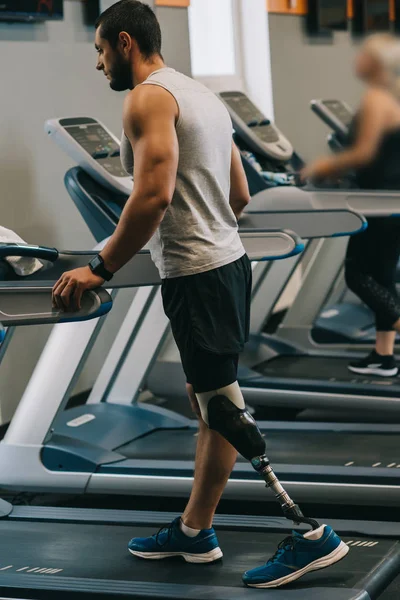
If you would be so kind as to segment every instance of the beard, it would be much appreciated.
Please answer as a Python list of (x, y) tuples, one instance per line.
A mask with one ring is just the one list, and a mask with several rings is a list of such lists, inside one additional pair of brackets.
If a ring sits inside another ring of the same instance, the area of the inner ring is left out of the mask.
[(113, 66), (109, 71), (110, 81), (110, 86), (112, 90), (117, 91), (123, 91), (133, 88), (132, 67), (130, 63), (124, 61), (121, 57), (117, 55), (116, 60)]

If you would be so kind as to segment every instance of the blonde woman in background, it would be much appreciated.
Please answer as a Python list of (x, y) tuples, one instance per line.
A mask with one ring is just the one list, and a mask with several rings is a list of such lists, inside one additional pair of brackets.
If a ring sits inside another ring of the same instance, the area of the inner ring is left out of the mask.
[[(363, 81), (367, 87), (358, 112), (350, 129), (349, 143), (345, 151), (337, 155), (317, 160), (304, 170), (303, 178), (321, 179), (340, 176), (351, 170), (355, 173), (357, 185), (363, 189), (400, 190), (400, 42), (391, 34), (376, 34), (366, 39), (356, 59), (355, 69), (357, 77)], [(400, 217), (374, 217), (368, 219), (368, 229), (349, 239), (345, 265), (346, 284), (376, 315), (376, 344), (374, 349), (366, 358), (350, 363), (348, 367), (352, 372), (387, 377), (398, 375), (398, 369), (394, 356), (395, 331), (400, 331), (400, 302), (396, 289), (396, 270), (400, 254)]]

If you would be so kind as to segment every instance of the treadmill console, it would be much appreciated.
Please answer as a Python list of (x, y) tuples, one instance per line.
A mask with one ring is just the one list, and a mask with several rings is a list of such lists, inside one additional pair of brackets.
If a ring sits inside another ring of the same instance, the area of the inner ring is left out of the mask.
[(120, 159), (120, 141), (101, 123), (93, 118), (83, 117), (76, 118), (65, 118), (48, 120), (45, 125), (45, 129), (49, 136), (80, 166), (96, 180), (110, 189), (129, 195), (133, 187), (133, 180), (123, 169)]
[(354, 117), (354, 112), (347, 103), (337, 100), (313, 100), (311, 103), (311, 109), (323, 122), (331, 128), (342, 143), (347, 139), (350, 125)]
[(293, 147), (278, 129), (250, 100), (243, 92), (220, 92), (220, 97), (226, 106), (231, 116), (234, 128), (237, 133), (248, 146), (251, 151), (261, 154), (274, 160), (283, 163), (288, 162), (291, 158), (293, 154)]
[(297, 185), (296, 172), (303, 168), (303, 163), (299, 156), (293, 151), (293, 147), (280, 131), (250, 100), (243, 92), (221, 92), (219, 95), (228, 110), (232, 120), (234, 131), (234, 140), (240, 151), (249, 186), (251, 196), (268, 188), (283, 185)]

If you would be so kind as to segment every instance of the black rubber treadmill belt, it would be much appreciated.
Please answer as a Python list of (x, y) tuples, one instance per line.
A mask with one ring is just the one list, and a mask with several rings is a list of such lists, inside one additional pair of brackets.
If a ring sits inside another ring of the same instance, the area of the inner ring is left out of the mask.
[[(394, 469), (398, 464), (400, 470), (400, 451), (399, 436), (395, 434), (322, 431), (296, 431), (292, 430), (282, 431), (267, 430), (263, 432), (266, 442), (268, 455), (272, 463), (287, 464), (341, 466), (345, 466), (351, 463), (359, 467), (372, 467), (378, 463), (383, 467), (390, 465)], [(160, 430), (138, 439), (118, 449), (118, 452), (131, 459), (165, 460), (190, 461), (194, 460), (197, 439), (195, 430), (178, 430), (170, 431)], [(239, 456), (239, 461), (247, 463), (243, 458)]]
[(350, 372), (347, 367), (349, 358), (304, 356), (279, 356), (273, 359), (257, 365), (254, 370), (267, 377), (294, 379), (302, 380), (307, 379), (318, 381), (324, 381), (349, 383), (359, 383), (365, 385), (376, 385), (381, 386), (383, 391), (387, 388), (393, 388), (394, 386), (400, 390), (400, 377), (380, 379), (372, 376), (358, 375)]
[[(67, 590), (70, 584), (71, 591), (67, 593), (68, 598), (74, 597), (72, 590), (93, 594), (98, 598), (105, 594), (128, 595), (133, 598), (163, 597), (176, 598), (241, 598), (246, 599), (251, 597), (250, 590), (245, 589), (241, 581), (242, 571), (263, 564), (275, 551), (285, 534), (254, 531), (241, 531), (232, 527), (218, 532), (219, 541), (224, 553), (224, 560), (211, 565), (190, 565), (179, 559), (169, 559), (155, 562), (138, 559), (130, 555), (127, 550), (127, 543), (132, 536), (149, 536), (159, 528), (138, 525), (128, 526), (28, 521), (24, 522), (2, 521), (0, 525), (1, 544), (0, 549), (0, 590), (9, 594), (16, 587), (25, 591), (30, 587), (34, 589), (28, 597), (39, 598), (45, 597), (45, 589), (50, 587), (54, 590)], [(350, 538), (342, 537), (352, 548), (346, 559), (326, 570), (308, 574), (302, 580), (279, 592), (279, 600), (320, 598), (329, 599), (370, 599), (367, 595), (344, 594), (346, 588), (358, 588), (360, 582), (395, 547), (395, 540), (369, 538), (358, 535)], [(181, 595), (182, 589), (168, 595), (165, 587), (170, 585), (187, 586), (186, 594)], [(140, 593), (133, 583), (148, 582), (150, 587), (142, 586)], [(271, 600), (278, 597), (271, 591), (265, 592)], [(316, 588), (324, 595), (315, 596), (312, 590)], [(387, 584), (393, 579), (393, 568)]]

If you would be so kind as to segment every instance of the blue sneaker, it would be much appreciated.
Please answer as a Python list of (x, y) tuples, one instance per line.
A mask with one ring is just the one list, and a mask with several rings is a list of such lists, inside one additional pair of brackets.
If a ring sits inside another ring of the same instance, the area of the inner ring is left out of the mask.
[(128, 545), (129, 552), (135, 556), (142, 558), (156, 560), (165, 558), (178, 556), (183, 557), (186, 562), (193, 563), (210, 563), (222, 558), (223, 554), (219, 546), (216, 534), (213, 528), (202, 530), (196, 537), (188, 537), (180, 530), (180, 518), (178, 517), (173, 521), (169, 527), (165, 527), (160, 529), (157, 534), (147, 538), (133, 538)]
[(243, 576), (243, 581), (247, 586), (259, 588), (274, 588), (288, 584), (298, 579), (307, 573), (327, 567), (343, 559), (349, 551), (348, 547), (329, 526), (323, 525), (317, 532), (324, 530), (322, 536), (317, 540), (309, 538), (317, 533), (313, 532), (303, 535), (293, 531), (292, 535), (285, 539), (279, 544), (277, 552), (265, 565), (245, 572)]

